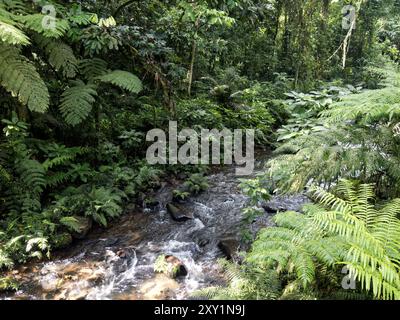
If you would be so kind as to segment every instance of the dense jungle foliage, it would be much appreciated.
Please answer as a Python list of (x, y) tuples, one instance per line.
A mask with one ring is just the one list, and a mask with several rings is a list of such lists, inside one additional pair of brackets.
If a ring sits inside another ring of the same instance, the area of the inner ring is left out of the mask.
[[(210, 166), (151, 165), (146, 162), (146, 132), (155, 128), (168, 129), (169, 120), (178, 121), (179, 128), (208, 129), (254, 129), (256, 146), (275, 150), (262, 176), (241, 184), (251, 200), (244, 212), (244, 229), (259, 215), (260, 204), (273, 194), (306, 192), (313, 201), (300, 212), (279, 212), (273, 217), (275, 225), (261, 230), (254, 240), (250, 234), (244, 234), (251, 247), (240, 263), (221, 261), (229, 282), (227, 287), (206, 288), (197, 294), (211, 298), (236, 299), (400, 299), (400, 71), (400, 0), (118, 0), (112, 1), (0, 0), (0, 103), (1, 107), (0, 170), (0, 270), (9, 269), (33, 259), (47, 259), (54, 250), (69, 246), (88, 221), (105, 228), (111, 220), (145, 206), (153, 200), (148, 196), (170, 177), (184, 175), (190, 193), (177, 191), (175, 196), (183, 198), (208, 188), (204, 178)], [(356, 290), (345, 290), (342, 284), (344, 266), (349, 277), (357, 283)], [(354, 8), (354, 22), (350, 18), (349, 4)]]

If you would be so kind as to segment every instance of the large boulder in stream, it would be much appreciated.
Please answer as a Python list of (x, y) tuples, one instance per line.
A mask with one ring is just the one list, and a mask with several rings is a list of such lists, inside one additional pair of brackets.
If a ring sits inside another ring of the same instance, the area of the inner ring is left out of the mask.
[(77, 216), (73, 216), (78, 222), (79, 227), (79, 231), (75, 231), (72, 235), (75, 239), (84, 239), (87, 235), (91, 229), (93, 224), (92, 221), (92, 219), (88, 217)]
[(160, 255), (156, 260), (154, 266), (154, 271), (157, 273), (162, 273), (173, 279), (180, 277), (186, 276), (188, 273), (186, 268), (182, 261), (178, 258), (172, 255)]
[(194, 218), (193, 213), (189, 212), (181, 206), (175, 203), (168, 203), (166, 207), (168, 212), (175, 221), (182, 222), (189, 220)]
[(172, 279), (167, 276), (163, 274), (157, 274), (154, 278), (146, 281), (140, 286), (139, 291), (143, 298), (147, 300), (164, 300), (171, 299), (175, 296), (176, 292), (179, 288), (179, 284), (176, 280)]

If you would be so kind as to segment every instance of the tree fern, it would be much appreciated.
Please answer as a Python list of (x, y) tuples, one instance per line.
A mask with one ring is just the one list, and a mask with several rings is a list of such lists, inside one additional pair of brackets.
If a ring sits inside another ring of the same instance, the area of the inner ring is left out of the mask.
[(328, 109), (322, 112), (321, 116), (331, 123), (338, 123), (343, 121), (356, 120), (363, 123), (375, 123), (384, 120), (389, 120), (394, 116), (400, 116), (400, 99), (398, 93), (400, 82), (400, 75), (398, 72), (398, 67), (391, 63), (388, 63), (378, 70), (385, 74), (384, 88), (373, 90), (365, 90), (357, 94), (348, 95), (341, 98), (341, 101), (335, 103)]
[[(256, 263), (263, 267), (276, 267), (277, 272), (289, 271), (296, 275), (296, 279), (299, 279), (304, 288), (310, 285), (315, 280), (316, 267), (314, 264), (314, 253), (307, 250), (305, 243), (310, 239), (310, 233), (307, 237), (302, 238), (303, 231), (292, 228), (294, 223), (296, 226), (302, 219), (301, 225), (307, 222), (305, 217), (293, 212), (288, 212), (283, 214), (278, 214), (274, 219), (278, 223), (278, 227), (264, 229), (259, 235), (257, 241), (253, 243), (252, 251), (246, 259), (251, 263)], [(279, 222), (283, 222), (287, 227), (280, 226)], [(311, 236), (316, 237), (315, 233)]]
[(141, 80), (136, 76), (126, 71), (116, 70), (108, 73), (97, 78), (100, 82), (110, 83), (128, 91), (132, 93), (139, 93), (143, 89)]
[(383, 119), (388, 120), (392, 117), (395, 116), (399, 117), (400, 113), (400, 99), (397, 93), (398, 89), (399, 88), (391, 86), (377, 90), (366, 90), (359, 94), (346, 96), (339, 102), (333, 105), (330, 109), (323, 111), (321, 115), (327, 119), (331, 123), (337, 123), (341, 121), (356, 120), (366, 123), (371, 123), (379, 121)]
[(399, 137), (396, 133), (397, 124), (400, 118), (400, 101), (398, 93), (400, 86), (400, 80), (397, 67), (390, 63), (382, 67), (386, 75), (385, 87), (377, 90), (364, 90), (360, 92), (342, 96), (340, 101), (333, 104), (320, 113), (318, 121), (324, 124), (324, 131), (303, 130), (280, 146), (275, 152), (277, 156), (268, 163), (268, 174), (274, 181), (278, 190), (285, 192), (295, 192), (303, 190), (307, 185), (313, 182), (329, 187), (341, 178), (361, 180), (366, 183), (372, 183), (378, 186), (378, 194), (387, 197), (395, 197), (400, 196), (400, 150)]
[[(370, 203), (373, 198), (372, 186), (368, 185), (355, 186), (350, 184), (345, 185), (342, 181), (339, 186), (350, 191), (345, 194), (344, 199), (349, 205), (341, 210), (333, 212), (329, 215), (321, 213), (314, 216), (314, 223), (320, 228), (344, 236), (351, 246), (344, 263), (368, 291), (371, 289), (376, 297), (400, 299), (400, 221), (398, 217), (400, 210), (400, 200), (394, 200), (379, 210), (375, 209)], [(333, 195), (320, 188), (315, 188), (314, 192), (321, 203), (326, 204), (331, 203)]]
[(18, 49), (7, 46), (0, 45), (0, 84), (14, 96), (17, 96), (20, 102), (28, 107), (32, 111), (41, 112), (45, 112), (49, 105), (49, 92), (44, 82), (33, 65), (20, 55)]
[(269, 161), (267, 175), (275, 181), (278, 190), (285, 192), (297, 192), (302, 190), (311, 182), (322, 184), (328, 187), (341, 178), (359, 179), (364, 182), (373, 183), (379, 186), (379, 192), (386, 195), (396, 196), (400, 194), (399, 184), (400, 172), (399, 168), (400, 158), (399, 138), (394, 136), (390, 127), (383, 126), (353, 127), (349, 131), (348, 126), (339, 124), (331, 127), (328, 131), (314, 133), (298, 137), (287, 142), (275, 151), (276, 157)]
[(95, 101), (95, 97), (97, 93), (94, 85), (87, 85), (80, 81), (73, 81), (71, 87), (67, 88), (62, 95), (61, 99), (60, 110), (66, 122), (71, 125), (76, 125), (80, 123), (87, 118), (90, 113), (92, 109), (92, 106)]
[[(247, 262), (263, 268), (275, 268), (279, 273), (286, 272), (291, 280), (288, 284), (294, 286), (301, 290), (332, 290), (337, 284), (335, 277), (329, 276), (331, 288), (318, 288), (316, 275), (321, 273), (324, 269), (335, 271), (339, 265), (346, 265), (350, 273), (359, 283), (361, 291), (368, 293), (372, 293), (374, 297), (381, 299), (400, 299), (400, 221), (398, 217), (400, 210), (400, 200), (395, 200), (383, 206), (374, 205), (374, 195), (371, 185), (354, 183), (349, 181), (341, 180), (336, 189), (337, 194), (330, 193), (319, 187), (312, 188), (311, 194), (321, 205), (309, 205), (304, 208), (306, 214), (302, 215), (292, 212), (281, 213), (275, 216), (274, 221), (278, 226), (264, 229), (259, 235), (247, 257)], [(335, 288), (340, 291), (340, 287)]]

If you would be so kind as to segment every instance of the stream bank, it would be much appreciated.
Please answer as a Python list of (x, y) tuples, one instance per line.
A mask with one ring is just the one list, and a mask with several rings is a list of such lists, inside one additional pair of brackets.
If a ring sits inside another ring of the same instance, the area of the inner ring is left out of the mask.
[[(166, 185), (156, 193), (157, 206), (138, 212), (125, 215), (112, 224), (105, 230), (95, 230), (87, 238), (76, 243), (72, 247), (55, 254), (51, 261), (29, 264), (12, 271), (12, 276), (21, 284), (18, 292), (2, 297), (6, 299), (44, 299), (71, 300), (88, 299), (92, 300), (105, 299), (133, 300), (146, 299), (188, 299), (193, 291), (206, 287), (224, 284), (224, 278), (216, 261), (241, 249), (240, 236), (241, 209), (250, 201), (239, 189), (239, 177), (235, 176), (235, 167), (231, 166), (208, 176), (209, 190), (192, 197), (179, 206), (194, 217), (182, 222), (173, 220), (166, 208), (172, 197), (172, 186)], [(181, 262), (187, 271), (186, 275), (173, 279), (162, 274), (154, 274), (154, 264), (157, 258), (163, 254), (173, 256)], [(274, 207), (280, 210), (299, 210), (308, 199), (302, 195), (275, 197), (271, 199), (269, 207)], [(271, 224), (272, 209), (253, 223), (252, 229), (257, 230)], [(264, 163), (268, 158), (268, 154), (262, 154), (257, 162), (254, 176), (262, 171)]]

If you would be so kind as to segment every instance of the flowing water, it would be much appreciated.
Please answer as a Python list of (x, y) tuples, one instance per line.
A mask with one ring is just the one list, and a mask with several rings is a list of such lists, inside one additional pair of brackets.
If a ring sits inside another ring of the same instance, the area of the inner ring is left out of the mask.
[[(225, 256), (218, 245), (221, 239), (240, 239), (241, 210), (248, 202), (248, 198), (242, 194), (238, 186), (240, 182), (233, 167), (208, 176), (209, 190), (191, 198), (182, 205), (185, 210), (193, 213), (194, 219), (183, 222), (173, 221), (165, 208), (167, 203), (171, 201), (172, 186), (165, 185), (157, 194), (158, 206), (143, 212), (128, 214), (105, 230), (99, 230), (92, 232), (89, 238), (78, 243), (56, 255), (51, 262), (34, 263), (13, 271), (13, 276), (22, 283), (19, 291), (10, 296), (2, 297), (8, 299), (187, 299), (194, 290), (225, 283), (216, 260)], [(173, 255), (182, 261), (188, 272), (187, 277), (180, 277), (176, 280), (154, 273), (154, 262), (160, 254)], [(270, 202), (279, 209), (298, 210), (307, 199), (301, 195), (290, 197), (276, 197)], [(266, 212), (264, 216), (259, 218), (252, 226), (253, 231), (270, 224), (271, 213)], [(255, 175), (262, 170), (264, 159), (257, 163)]]

